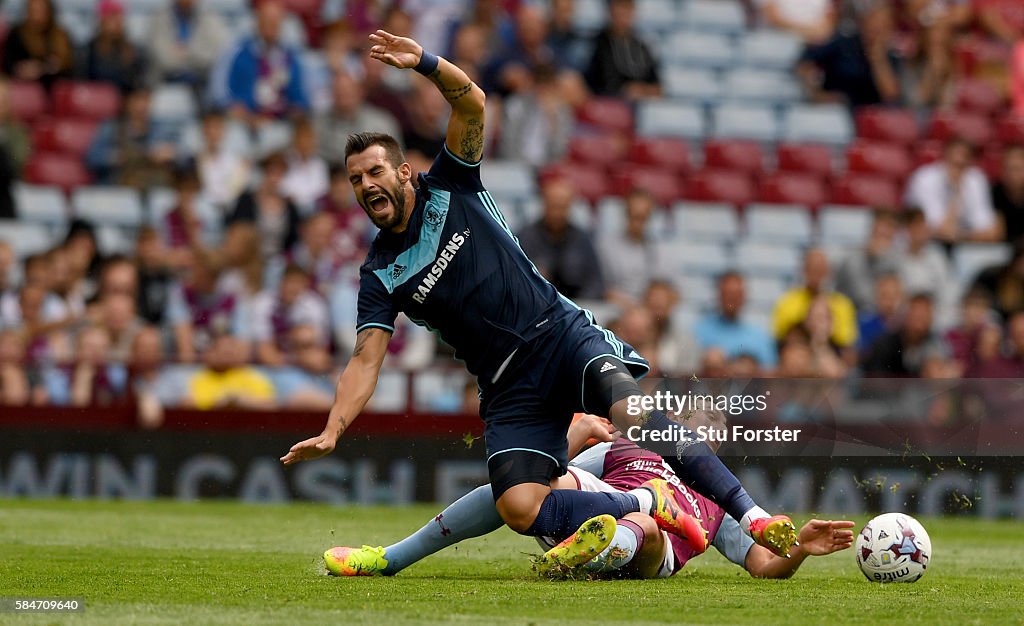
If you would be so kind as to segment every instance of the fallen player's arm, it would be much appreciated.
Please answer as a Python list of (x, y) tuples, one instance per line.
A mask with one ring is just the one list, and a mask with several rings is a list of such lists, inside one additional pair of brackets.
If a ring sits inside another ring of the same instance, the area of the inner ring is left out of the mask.
[(376, 386), (381, 365), (387, 352), (387, 346), (392, 334), (389, 330), (371, 327), (358, 332), (352, 357), (339, 378), (336, 388), (336, 396), (323, 432), (317, 436), (295, 444), (280, 460), (287, 465), (300, 461), (318, 458), (332, 452), (339, 438), (364, 408)]
[(752, 546), (748, 552), (744, 566), (751, 576), (759, 578), (790, 578), (808, 556), (822, 556), (851, 547), (854, 539), (852, 529), (855, 523), (851, 521), (827, 521), (812, 519), (802, 527), (798, 535), (799, 544), (790, 549), (789, 558), (780, 557), (758, 545)]
[(591, 439), (601, 442), (609, 442), (615, 439), (618, 431), (611, 422), (603, 418), (588, 414), (582, 414), (579, 418), (574, 420), (567, 431), (567, 440), (568, 458), (572, 459), (577, 457)]

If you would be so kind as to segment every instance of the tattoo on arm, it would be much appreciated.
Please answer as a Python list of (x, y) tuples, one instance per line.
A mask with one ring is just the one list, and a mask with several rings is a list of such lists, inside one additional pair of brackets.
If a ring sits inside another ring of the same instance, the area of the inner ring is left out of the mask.
[(353, 352), (352, 356), (353, 358), (360, 355), (363, 350), (368, 339), (372, 331), (367, 330), (357, 334), (357, 338), (355, 346)]
[(448, 102), (454, 102), (472, 91), (472, 82), (461, 86), (451, 87), (446, 86), (441, 78), (441, 71), (438, 69), (431, 73), (428, 77), (437, 87)]
[(479, 161), (482, 155), (484, 140), (484, 132), (483, 125), (480, 119), (474, 118), (466, 121), (466, 125), (463, 131), (460, 144), (460, 148), (461, 156), (467, 160), (472, 162)]

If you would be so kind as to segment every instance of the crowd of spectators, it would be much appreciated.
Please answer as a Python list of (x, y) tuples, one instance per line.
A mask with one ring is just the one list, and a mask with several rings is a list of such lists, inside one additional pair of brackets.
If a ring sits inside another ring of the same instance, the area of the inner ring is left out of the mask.
[[(154, 223), (131, 231), (135, 247), (113, 255), (102, 249), (94, 225), (76, 218), (49, 250), (19, 259), (0, 232), (0, 403), (74, 405), (136, 403), (148, 422), (158, 424), (162, 406), (324, 408), (331, 404), (335, 377), (353, 345), (358, 267), (375, 232), (355, 201), (343, 167), (343, 144), (351, 131), (382, 131), (399, 137), (415, 170), (425, 171), (443, 142), (448, 106), (429, 82), (368, 59), (364, 34), (377, 27), (414, 37), (460, 64), (489, 94), (487, 157), (524, 162), (540, 174), (539, 218), (517, 229), (521, 245), (537, 266), (563, 293), (606, 314), (600, 320), (650, 359), (656, 373), (674, 376), (837, 378), (853, 375), (944, 378), (1024, 376), (1024, 147), (1005, 145), (993, 179), (980, 166), (979, 147), (960, 137), (947, 141), (938, 160), (916, 168), (905, 181), (904, 207), (877, 207), (868, 239), (852, 250), (808, 248), (790, 289), (778, 294), (766, 322), (748, 316), (747, 276), (733, 269), (715, 276), (713, 307), (689, 314), (685, 276), (671, 267), (660, 198), (639, 184), (623, 193), (621, 229), (596, 235), (573, 219), (585, 191), (560, 164), (578, 130), (576, 110), (595, 95), (632, 102), (664, 98), (658, 43), (637, 29), (636, 0), (607, 0), (607, 23), (592, 35), (576, 30), (573, 0), (552, 0), (548, 5), (480, 0), (361, 6), (327, 24), (297, 19), (284, 0), (256, 0), (247, 31), (197, 0), (169, 0), (150, 16), (142, 38), (128, 36), (125, 3), (98, 0), (95, 33), (80, 46), (62, 26), (50, 0), (26, 0), (20, 20), (5, 25), (0, 100), (0, 219), (32, 211), (15, 203), (10, 192), (32, 150), (29, 130), (10, 113), (10, 81), (35, 81), (50, 89), (65, 79), (107, 82), (122, 93), (120, 114), (100, 124), (83, 156), (93, 182), (137, 189), (173, 188), (176, 205)], [(1024, 14), (1015, 3), (983, 0), (753, 0), (745, 3), (752, 26), (790, 31), (806, 46), (795, 67), (810, 101), (842, 101), (852, 108), (891, 103), (928, 110), (948, 104), (958, 74), (953, 49), (960, 36), (981, 37), (1004, 50), (1011, 96), (1024, 90)], [(444, 360), (449, 352), (430, 333), (401, 318), (384, 367), (416, 372)], [(964, 282), (950, 260), (957, 246), (975, 242), (1015, 244), (1013, 257)], [(201, 105), (196, 118), (168, 125), (152, 116), (154, 85), (186, 84)]]

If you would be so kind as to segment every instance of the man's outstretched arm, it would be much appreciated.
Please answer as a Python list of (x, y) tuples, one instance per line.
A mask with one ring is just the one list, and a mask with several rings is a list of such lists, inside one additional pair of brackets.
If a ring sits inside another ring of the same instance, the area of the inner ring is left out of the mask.
[(387, 346), (392, 334), (389, 330), (373, 327), (358, 332), (352, 357), (339, 378), (336, 388), (335, 400), (329, 414), (326, 426), (320, 435), (297, 443), (280, 459), (286, 466), (300, 461), (316, 459), (333, 451), (340, 436), (362, 411), (375, 389), (381, 365), (387, 352)]
[(419, 44), (410, 38), (398, 37), (383, 30), (379, 30), (369, 36), (372, 46), (370, 52), (371, 57), (398, 68), (416, 70), (431, 80), (451, 106), (452, 110), (447, 129), (446, 146), (453, 155), (469, 163), (477, 163), (482, 157), (484, 141), (485, 93), (458, 67), (445, 59), (426, 52)]
[(777, 556), (767, 549), (757, 545), (752, 546), (747, 555), (744, 567), (755, 578), (790, 578), (808, 556), (822, 556), (852, 547), (854, 521), (827, 521), (812, 519), (800, 529), (798, 536), (799, 545), (795, 545), (790, 549), (789, 558)]

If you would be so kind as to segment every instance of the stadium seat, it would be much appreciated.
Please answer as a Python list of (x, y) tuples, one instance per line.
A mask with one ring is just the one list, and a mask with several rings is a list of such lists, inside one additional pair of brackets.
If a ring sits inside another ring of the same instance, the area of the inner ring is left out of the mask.
[(608, 19), (607, 14), (607, 3), (603, 0), (575, 0), (573, 4), (572, 26), (583, 33), (595, 33), (606, 25)]
[(100, 251), (104, 256), (117, 255), (127, 255), (131, 254), (134, 248), (135, 230), (128, 234), (120, 227), (107, 224), (98, 226), (95, 231), (98, 245)]
[(742, 173), (726, 170), (716, 170), (706, 169), (695, 173), (687, 182), (686, 198), (692, 200), (729, 203), (735, 206), (742, 206), (752, 201), (754, 197), (754, 187), (750, 177)]
[(833, 155), (830, 147), (818, 144), (797, 144), (783, 143), (778, 145), (776, 152), (776, 163), (778, 171), (784, 171), (814, 174), (824, 177), (831, 176), (833, 169)]
[(25, 182), (40, 185), (53, 185), (68, 189), (90, 183), (90, 176), (79, 158), (62, 154), (40, 152), (32, 155), (26, 165), (23, 174)]
[(800, 142), (821, 143), (831, 145), (847, 145), (854, 136), (852, 121), (846, 108), (839, 105), (794, 105), (784, 115), (783, 128), (784, 140), (791, 142)]
[(1006, 103), (1005, 94), (989, 80), (966, 78), (962, 78), (956, 81), (955, 90), (955, 96), (956, 108), (962, 111), (975, 113), (983, 115), (992, 115), (1003, 109)]
[(665, 270), (667, 275), (688, 275), (693, 274), (709, 276), (717, 276), (731, 267), (732, 259), (727, 247), (721, 244), (700, 242), (689, 242), (663, 246), (663, 253), (668, 266)]
[(831, 203), (845, 205), (859, 205), (875, 207), (900, 207), (901, 200), (898, 185), (890, 180), (871, 175), (852, 173), (844, 176), (833, 185)]
[(97, 122), (87, 119), (59, 118), (51, 118), (44, 120), (39, 120), (33, 126), (33, 133), (32, 137), (33, 149), (48, 152), (62, 153), (81, 158), (88, 151), (97, 130)]
[(647, 166), (625, 165), (612, 170), (612, 176), (613, 192), (617, 195), (624, 195), (632, 189), (640, 188), (647, 191), (654, 197), (659, 205), (666, 206), (683, 197), (684, 182), (681, 176), (673, 171), (654, 168)]
[(706, 310), (715, 306), (717, 298), (717, 289), (715, 283), (715, 276), (706, 274), (695, 274), (687, 272), (673, 276), (673, 282), (680, 293), (681, 300), (688, 307), (700, 310)]
[(764, 155), (760, 144), (754, 141), (744, 140), (710, 140), (704, 143), (704, 163), (706, 167), (737, 170), (752, 175), (759, 175), (764, 169)]
[[(564, 177), (571, 182), (577, 194), (592, 204), (610, 194), (611, 190), (610, 180), (606, 172), (601, 168), (587, 166), (567, 164), (559, 164), (545, 169), (541, 174), (542, 179), (554, 176)], [(527, 198), (533, 195), (532, 177), (530, 190), (524, 193), (522, 189), (506, 188), (506, 193), (514, 194), (518, 198)], [(488, 170), (493, 168), (490, 166), (482, 168), (481, 172), (484, 184), (493, 193), (494, 189), (488, 182), (492, 177), (497, 178), (497, 174), (487, 174)], [(523, 173), (515, 173), (516, 177), (526, 176), (531, 177), (527, 167)], [(499, 186), (503, 187), (507, 184), (502, 182)], [(517, 162), (515, 166), (521, 166)]]
[(136, 228), (142, 224), (142, 208), (138, 194), (135, 190), (124, 187), (102, 186), (76, 188), (71, 197), (71, 204), (74, 214), (78, 217), (86, 219), (100, 226), (104, 225)]
[(637, 121), (637, 135), (649, 137), (704, 138), (704, 119), (701, 110), (696, 105), (665, 101), (651, 101), (642, 101), (638, 106)]
[(587, 133), (572, 137), (569, 144), (569, 157), (573, 162), (584, 163), (604, 167), (620, 162), (625, 158), (627, 151), (627, 142), (621, 135), (608, 133), (594, 134)]
[(536, 192), (536, 186), (533, 173), (527, 165), (521, 162), (509, 160), (491, 160), (485, 166), (480, 168), (480, 174), (484, 185), (493, 195), (520, 198), (533, 196)]
[(623, 232), (626, 223), (625, 208), (625, 203), (622, 198), (614, 197), (605, 197), (596, 203), (595, 212), (595, 226), (594, 230), (597, 235), (612, 235)]
[(113, 117), (119, 113), (121, 106), (121, 97), (116, 88), (111, 84), (98, 82), (85, 82), (59, 81), (53, 85), (52, 94), (55, 115), (62, 117), (74, 117), (101, 120)]
[(914, 167), (914, 163), (907, 149), (901, 145), (862, 140), (858, 140), (849, 147), (846, 153), (848, 171), (870, 173), (881, 175), (901, 180), (908, 176)]
[(825, 205), (818, 210), (818, 221), (820, 240), (823, 245), (830, 248), (863, 245), (868, 239), (873, 218), (871, 209), (863, 207)]
[(768, 106), (747, 105), (727, 102), (714, 108), (712, 112), (712, 124), (714, 136), (724, 138), (749, 139), (764, 142), (775, 142), (779, 136), (779, 129), (777, 117), (772, 108)]
[(747, 241), (756, 241), (805, 245), (812, 241), (813, 227), (810, 214), (804, 206), (789, 204), (752, 204), (745, 208), (745, 229)]
[(917, 119), (912, 111), (886, 107), (866, 107), (857, 111), (855, 118), (858, 137), (874, 140), (907, 144), (917, 141), (920, 135)]
[(746, 30), (746, 15), (742, 4), (737, 0), (689, 0), (683, 7), (682, 16), (683, 22), (690, 30), (704, 32), (717, 32), (729, 34), (739, 34)]
[(12, 81), (10, 87), (10, 100), (11, 112), (15, 118), (25, 123), (30, 123), (47, 113), (49, 108), (49, 102), (45, 91), (40, 83), (23, 81)]
[(790, 280), (776, 276), (754, 276), (747, 277), (744, 281), (746, 300), (751, 308), (761, 310), (770, 310), (778, 299), (788, 289)]
[(722, 203), (704, 203), (680, 202), (673, 205), (673, 216), (674, 228), (678, 239), (686, 241), (698, 241), (731, 242), (739, 236), (739, 219), (733, 206)]
[(727, 36), (708, 32), (684, 31), (669, 36), (664, 52), (664, 60), (667, 65), (675, 65), (721, 69), (734, 66), (735, 49)]
[(804, 44), (799, 38), (786, 32), (766, 29), (749, 32), (739, 38), (740, 49), (739, 56), (741, 63), (748, 67), (780, 70), (787, 71), (794, 67), (803, 49)]
[(723, 87), (714, 70), (704, 68), (671, 66), (662, 69), (661, 78), (662, 87), (667, 97), (705, 104), (715, 103), (721, 100), (723, 96)]
[(735, 254), (735, 264), (737, 269), (745, 275), (754, 276), (773, 276), (784, 279), (790, 279), (797, 275), (801, 262), (801, 254), (799, 249), (792, 245), (780, 245), (744, 240), (737, 244)]
[(941, 158), (944, 149), (944, 145), (942, 141), (934, 140), (921, 141), (915, 146), (914, 161), (915, 167), (925, 164), (937, 161)]
[(147, 46), (150, 35), (150, 26), (152, 19), (152, 15), (129, 9), (124, 18), (124, 26), (125, 34), (129, 42), (137, 46)]
[(371, 397), (367, 404), (368, 410), (383, 413), (400, 413), (408, 410), (409, 392), (409, 373), (396, 369), (385, 368), (380, 371), (377, 386), (377, 390)]
[(955, 246), (953, 254), (953, 266), (960, 284), (968, 286), (973, 282), (979, 272), (990, 267), (1003, 264), (1009, 261), (1012, 255), (1012, 248), (1009, 244), (987, 243), (962, 243)]
[(596, 226), (596, 219), (590, 205), (587, 200), (582, 198), (574, 201), (570, 207), (569, 220), (574, 224), (588, 233), (593, 231)]
[(786, 104), (799, 101), (803, 96), (802, 89), (793, 76), (785, 72), (762, 69), (744, 68), (738, 68), (726, 73), (724, 77), (723, 96), (729, 100), (773, 105)]
[(97, 33), (98, 21), (94, 3), (86, 11), (60, 11), (57, 15), (57, 22), (67, 33), (73, 47), (84, 48), (92, 40)]
[(1024, 143), (1024, 116), (1016, 115), (1011, 113), (1002, 118), (999, 123), (997, 133), (999, 140), (1005, 144)]
[(759, 201), (764, 203), (797, 204), (813, 209), (827, 201), (828, 192), (824, 183), (820, 177), (812, 174), (785, 172), (777, 172), (763, 179), (760, 184), (758, 192)]
[(52, 232), (62, 230), (68, 219), (68, 209), (65, 195), (60, 188), (51, 186), (39, 186), (22, 183), (14, 185), (13, 193), (17, 214), (22, 221), (43, 224), (49, 227)]
[(577, 119), (580, 123), (606, 130), (624, 133), (632, 133), (634, 124), (633, 114), (631, 109), (627, 103), (619, 99), (613, 98), (591, 98), (582, 104), (577, 112)]
[(938, 111), (933, 116), (928, 127), (928, 138), (942, 141), (946, 141), (953, 138), (963, 138), (978, 146), (986, 144), (994, 135), (992, 125), (987, 117), (978, 114), (962, 112)]
[(198, 109), (194, 94), (190, 88), (181, 84), (166, 84), (158, 87), (153, 91), (151, 106), (151, 117), (157, 120), (180, 123), (196, 117)]
[(159, 226), (167, 214), (175, 208), (178, 200), (178, 194), (174, 189), (166, 187), (156, 187), (148, 190), (146, 194), (145, 211), (145, 222), (154, 226)]
[(663, 33), (677, 29), (680, 23), (680, 17), (677, 10), (678, 3), (671, 0), (636, 0), (634, 25), (637, 30), (643, 33)]
[(0, 240), (9, 244), (17, 258), (23, 258), (31, 254), (47, 251), (56, 242), (49, 232), (46, 226), (42, 224), (27, 222), (16, 219), (0, 220)]
[(290, 123), (280, 121), (275, 121), (266, 123), (259, 127), (256, 133), (255, 148), (256, 153), (260, 158), (274, 152), (285, 150), (290, 147), (293, 134), (293, 129)]
[(628, 160), (632, 163), (657, 167), (680, 173), (690, 170), (690, 159), (689, 148), (685, 142), (678, 139), (637, 137), (634, 141), (629, 151)]

